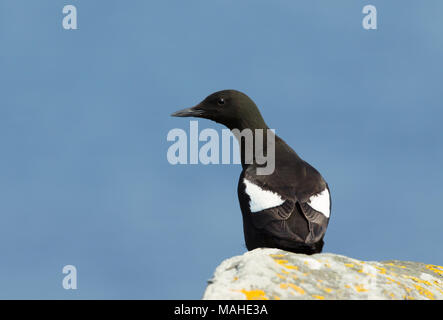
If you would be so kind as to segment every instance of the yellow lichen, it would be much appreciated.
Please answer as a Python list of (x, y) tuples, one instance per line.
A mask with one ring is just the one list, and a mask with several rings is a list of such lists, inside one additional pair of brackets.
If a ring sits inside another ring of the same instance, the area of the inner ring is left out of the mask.
[(316, 295), (312, 295), (313, 298), (321, 300), (324, 300), (326, 298), (324, 296)]
[(394, 279), (389, 277), (386, 277), (387, 280), (388, 278), (388, 280), (397, 284), (401, 286), (402, 286), (402, 283), (397, 280)]
[(285, 257), (285, 254), (270, 254), (270, 256), (274, 258)]
[(276, 273), (276, 277), (277, 276), (281, 279), (286, 279), (286, 277), (278, 273)]
[(328, 293), (331, 293), (333, 290), (334, 289), (328, 288), (323, 288), (324, 291)]
[(420, 283), (428, 285), (432, 285), (429, 281), (423, 280), (413, 276), (403, 275), (404, 278), (410, 279), (418, 283)]
[(429, 299), (434, 300), (434, 294), (428, 290), (420, 286), (415, 284), (414, 286), (419, 293), (424, 296), (428, 298)]
[(243, 289), (239, 291), (241, 292), (245, 295), (247, 300), (268, 300), (268, 298), (266, 296), (264, 291), (262, 290), (247, 290)]
[(280, 259), (274, 259), (275, 262), (281, 265), (287, 264), (288, 262), (288, 260)]
[(386, 269), (381, 267), (375, 266), (374, 266), (378, 271), (379, 269), (379, 273), (382, 274), (386, 274)]
[(436, 287), (437, 290), (442, 294), (443, 294), (443, 290), (438, 287)]
[(367, 292), (368, 290), (364, 288), (363, 284), (359, 284), (361, 285), (354, 285), (356, 291), (359, 292)]
[(288, 265), (288, 260), (280, 259), (274, 259), (275, 262), (283, 267), (287, 269), (294, 270), (298, 270), (298, 266)]
[(291, 283), (281, 283), (280, 286), (280, 288), (285, 289), (289, 288), (288, 287), (294, 290), (300, 294), (305, 294), (305, 293), (304, 289), (303, 289), (296, 285)]
[(362, 273), (371, 277), (375, 277), (375, 275), (370, 273), (365, 272), (363, 271), (365, 270), (361, 269), (357, 271), (360, 273)]
[(298, 270), (298, 267), (297, 266), (289, 265), (284, 265), (282, 266), (288, 269), (297, 270)]
[(301, 288), (293, 284), (289, 283), (289, 286), (296, 291), (301, 294), (305, 294), (305, 291)]
[(353, 268), (354, 266), (354, 264), (350, 263), (346, 263), (344, 264), (346, 267)]
[(440, 275), (443, 275), (443, 266), (433, 265), (430, 264), (426, 265), (426, 267), (427, 269), (432, 271)]

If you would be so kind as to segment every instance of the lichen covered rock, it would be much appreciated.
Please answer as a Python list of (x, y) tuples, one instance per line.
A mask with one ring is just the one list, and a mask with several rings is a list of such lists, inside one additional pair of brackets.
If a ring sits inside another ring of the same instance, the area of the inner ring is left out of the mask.
[(242, 255), (227, 259), (218, 266), (204, 293), (203, 299), (345, 299), (443, 299), (443, 267), (430, 264), (391, 260), (393, 261), (376, 262), (362, 261), (339, 255), (327, 253), (311, 255), (296, 254), (276, 249), (256, 249)]

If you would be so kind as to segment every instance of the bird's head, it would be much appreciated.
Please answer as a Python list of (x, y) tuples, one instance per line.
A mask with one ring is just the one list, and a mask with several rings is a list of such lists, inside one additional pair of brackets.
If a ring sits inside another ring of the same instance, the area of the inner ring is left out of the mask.
[(184, 109), (173, 113), (171, 116), (178, 117), (196, 117), (209, 119), (224, 125), (230, 129), (236, 128), (241, 130), (247, 128), (252, 129), (267, 128), (267, 127), (255, 103), (245, 94), (239, 91), (233, 90), (222, 90), (214, 93), (205, 98), (202, 102), (193, 107)]

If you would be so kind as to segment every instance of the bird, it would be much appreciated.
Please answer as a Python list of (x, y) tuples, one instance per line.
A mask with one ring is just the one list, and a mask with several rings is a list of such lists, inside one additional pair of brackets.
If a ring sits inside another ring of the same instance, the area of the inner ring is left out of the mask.
[[(172, 117), (193, 117), (209, 119), (225, 126), (233, 132), (247, 130), (255, 131), (262, 130), (271, 136), (264, 135), (263, 144), (256, 145), (258, 139), (254, 136), (254, 155), (252, 161), (247, 161), (247, 151), (246, 140), (241, 136), (236, 136), (239, 141), (242, 168), (237, 187), (238, 198), (242, 215), (244, 238), (247, 250), (259, 248), (275, 248), (296, 253), (300, 253), (309, 255), (322, 252), (326, 230), (329, 222), (331, 210), (331, 193), (327, 183), (319, 172), (312, 166), (301, 158), (289, 145), (267, 126), (257, 106), (251, 98), (244, 93), (236, 90), (222, 90), (211, 94), (195, 106), (172, 113)], [(273, 138), (275, 163), (273, 172), (269, 174), (258, 174), (257, 169), (264, 166), (257, 161), (255, 155), (256, 149), (261, 149), (265, 154), (268, 150), (267, 143), (269, 137)], [(298, 121), (298, 125), (303, 125), (303, 121)]]

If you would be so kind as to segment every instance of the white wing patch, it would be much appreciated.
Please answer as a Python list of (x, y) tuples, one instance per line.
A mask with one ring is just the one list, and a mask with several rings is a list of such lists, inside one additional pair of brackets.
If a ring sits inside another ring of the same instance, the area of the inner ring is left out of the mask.
[(285, 202), (278, 194), (271, 191), (261, 189), (260, 187), (256, 185), (249, 181), (245, 177), (244, 181), (243, 181), (246, 187), (246, 192), (250, 198), (249, 206), (252, 213), (279, 206)]
[(330, 214), (330, 197), (329, 192), (327, 188), (325, 188), (322, 192), (316, 195), (310, 197), (308, 202), (309, 206), (315, 210), (320, 212), (328, 218), (329, 218)]

